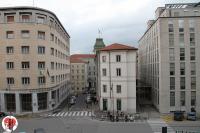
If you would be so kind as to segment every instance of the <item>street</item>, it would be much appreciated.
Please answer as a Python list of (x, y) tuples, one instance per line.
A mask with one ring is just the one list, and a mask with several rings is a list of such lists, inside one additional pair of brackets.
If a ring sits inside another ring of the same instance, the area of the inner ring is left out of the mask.
[[(161, 119), (159, 118), (153, 118), (149, 120), (145, 121), (129, 122), (117, 122), (101, 121), (92, 118), (93, 113), (91, 110), (96, 108), (98, 107), (94, 105), (92, 109), (91, 106), (86, 107), (85, 98), (86, 95), (79, 95), (76, 104), (72, 106), (69, 108), (66, 103), (64, 103), (59, 107), (60, 111), (55, 113), (53, 111), (46, 114), (44, 112), (40, 117), (36, 118), (22, 118), (18, 119), (19, 124), (17, 130), (13, 132), (16, 133), (24, 132), (29, 133), (33, 133), (33, 130), (37, 128), (44, 128), (46, 132), (47, 133), (123, 133), (121, 132), (128, 133), (148, 133), (159, 132), (161, 133), (162, 129), (163, 126), (167, 126), (169, 132), (174, 132), (178, 130), (191, 131), (200, 131), (200, 124), (197, 120), (197, 122), (192, 122), (188, 121), (184, 122), (172, 122), (168, 124)], [(1, 126), (0, 131), (0, 132), (4, 132)]]

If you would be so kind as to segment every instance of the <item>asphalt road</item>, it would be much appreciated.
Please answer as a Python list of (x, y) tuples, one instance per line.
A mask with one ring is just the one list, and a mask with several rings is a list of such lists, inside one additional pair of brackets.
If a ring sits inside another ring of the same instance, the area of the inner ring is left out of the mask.
[[(33, 129), (36, 128), (41, 128), (41, 127), (45, 129), (47, 133), (124, 133), (152, 133), (151, 130), (150, 125), (149, 127), (148, 123), (120, 123), (102, 122), (94, 120), (86, 119), (62, 119), (54, 118), (48, 119), (50, 118), (46, 119), (37, 119), (23, 120), (19, 120), (19, 125), (16, 131), (12, 132), (15, 133), (24, 132), (29, 133), (33, 133)], [(0, 129), (1, 133), (2, 131), (2, 129)]]

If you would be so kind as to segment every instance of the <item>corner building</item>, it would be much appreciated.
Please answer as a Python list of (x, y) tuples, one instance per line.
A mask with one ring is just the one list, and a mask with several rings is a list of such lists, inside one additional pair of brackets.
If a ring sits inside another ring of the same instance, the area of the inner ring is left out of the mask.
[(98, 62), (99, 66), (98, 68), (100, 73), (98, 75), (98, 93), (100, 110), (107, 111), (107, 110), (115, 112), (118, 111), (122, 111), (126, 113), (135, 113), (136, 111), (136, 56), (137, 48), (135, 48), (131, 46), (124, 45), (122, 44), (114, 43), (103, 48), (98, 51)]
[(182, 4), (176, 3), (178, 4), (166, 4), (165, 7), (158, 7), (156, 11), (156, 16), (155, 20), (148, 21), (148, 29), (144, 34), (139, 41), (138, 64), (138, 69), (139, 79), (144, 83), (151, 86), (152, 88), (151, 94), (152, 98), (152, 104), (162, 113), (167, 113), (178, 110), (189, 112), (191, 111), (191, 108), (195, 108), (198, 113), (200, 113), (200, 81), (200, 69), (197, 68), (200, 66), (200, 54), (198, 53), (200, 50), (200, 7), (199, 3), (186, 3)]
[(68, 96), (70, 75), (70, 66), (69, 55), (70, 43), (69, 41), (70, 37), (54, 13), (44, 9), (32, 7), (11, 7), (7, 8), (0, 8), (0, 78), (0, 111), (11, 112), (18, 114), (23, 113), (36, 112), (40, 112), (54, 109)]

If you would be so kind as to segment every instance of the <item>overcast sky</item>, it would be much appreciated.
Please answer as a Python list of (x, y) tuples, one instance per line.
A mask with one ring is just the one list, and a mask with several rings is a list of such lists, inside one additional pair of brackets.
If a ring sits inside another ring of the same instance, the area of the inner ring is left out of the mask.
[(34, 2), (34, 6), (47, 9), (55, 13), (58, 17), (71, 37), (71, 54), (78, 53), (92, 53), (93, 47), (95, 40), (98, 36), (98, 29), (100, 29), (102, 33), (101, 37), (104, 39), (104, 44), (108, 45), (115, 42), (135, 46), (137, 47), (137, 42), (142, 35), (146, 29), (146, 22), (150, 19), (154, 19), (155, 11), (158, 6), (163, 6), (167, 3), (184, 2), (199, 2), (199, 0), (33, 0), (16, 0), (0, 0), (0, 7), (15, 6), (33, 6)]

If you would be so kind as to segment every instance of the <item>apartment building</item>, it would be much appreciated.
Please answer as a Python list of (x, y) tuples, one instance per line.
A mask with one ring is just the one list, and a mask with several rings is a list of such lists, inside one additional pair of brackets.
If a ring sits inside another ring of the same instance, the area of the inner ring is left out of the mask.
[(44, 9), (33, 7), (9, 7), (7, 8), (0, 8), (0, 74), (0, 111), (11, 112), (18, 114), (23, 113), (47, 111), (57, 107), (67, 96), (69, 92), (70, 69), (69, 52), (70, 46), (69, 35), (57, 17), (53, 12)]
[(138, 76), (140, 81), (152, 87), (151, 94), (152, 100), (152, 104), (162, 113), (167, 113), (178, 110), (189, 112), (191, 108), (195, 108), (197, 112), (200, 112), (200, 81), (200, 71), (197, 66), (200, 66), (200, 54), (197, 53), (200, 49), (200, 7), (199, 3), (182, 3), (177, 4), (166, 4), (165, 7), (158, 7), (155, 15), (155, 19), (148, 21), (148, 27), (146, 31), (139, 41), (138, 64)]
[(101, 49), (97, 52), (99, 58), (98, 59), (98, 63), (96, 63), (100, 66), (98, 67), (99, 71), (98, 78), (98, 93), (100, 105), (100, 110), (119, 111), (121, 111), (129, 113), (135, 113), (136, 111), (136, 53), (137, 49), (133, 47), (121, 44), (114, 43)]
[(87, 65), (86, 69), (88, 70), (84, 72), (86, 73), (87, 76), (86, 83), (86, 89), (89, 90), (95, 90), (96, 88), (96, 72), (97, 74), (96, 70), (97, 71), (96, 67), (95, 60), (96, 55), (94, 54), (73, 54), (75, 55), (71, 55), (71, 59), (72, 58), (78, 59), (86, 63)]
[(78, 58), (74, 58), (72, 54), (72, 56), (70, 58), (71, 75), (71, 93), (77, 94), (81, 93), (86, 90), (87, 84), (87, 64), (88, 66), (87, 62), (84, 61)]

